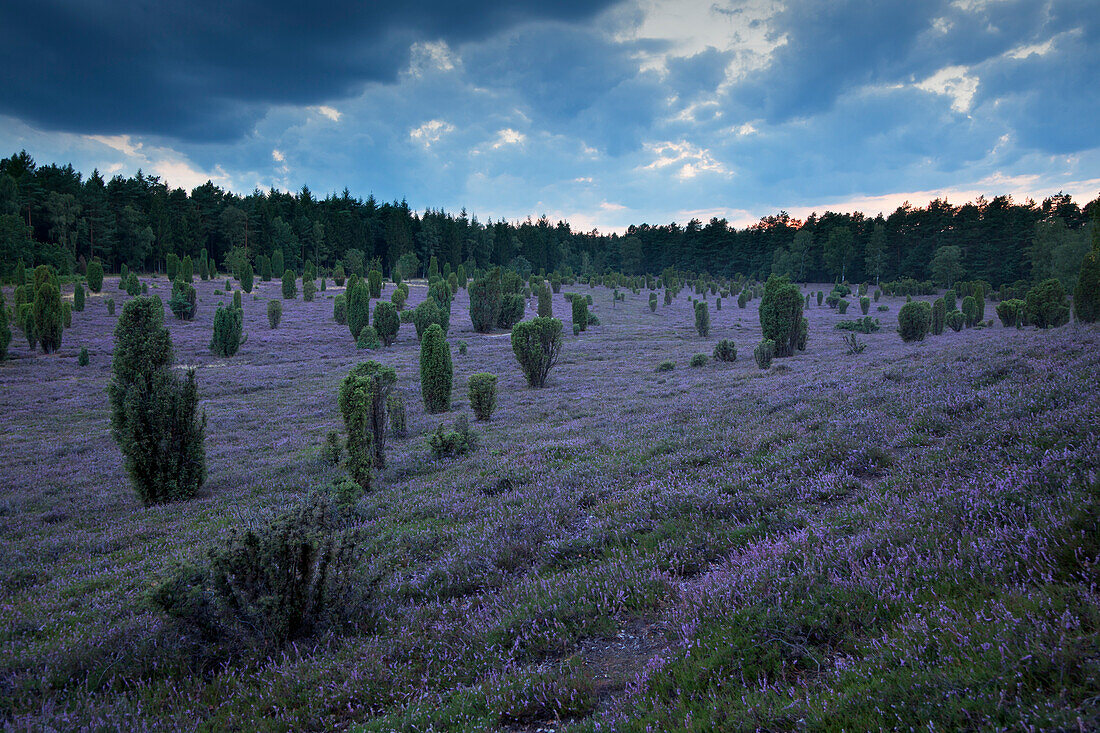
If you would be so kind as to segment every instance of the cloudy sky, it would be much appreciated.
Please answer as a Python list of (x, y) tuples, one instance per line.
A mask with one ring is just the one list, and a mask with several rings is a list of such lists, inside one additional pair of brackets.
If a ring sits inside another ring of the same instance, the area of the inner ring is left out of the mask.
[(619, 230), (627, 225), (720, 216), (742, 225), (783, 209), (801, 217), (813, 210), (890, 211), (905, 199), (919, 205), (940, 194), (959, 204), (983, 193), (1040, 197), (1062, 190), (1086, 201), (1100, 194), (1100, 3), (1096, 0), (632, 0), (624, 2), (404, 0), (382, 10), (351, 0), (193, 0), (179, 4), (136, 0), (8, 0), (0, 11), (0, 154), (26, 149), (40, 162), (70, 162), (80, 170), (130, 174), (139, 168), (188, 189), (210, 179), (234, 191), (308, 186), (319, 195), (349, 189), (355, 195), (407, 200), (415, 208), (467, 209), (483, 218), (565, 217), (579, 229)]

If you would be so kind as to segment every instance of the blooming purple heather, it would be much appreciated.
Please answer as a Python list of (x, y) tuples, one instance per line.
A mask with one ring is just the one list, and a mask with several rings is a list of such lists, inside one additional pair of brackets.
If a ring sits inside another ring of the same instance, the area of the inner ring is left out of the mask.
[[(1075, 323), (1048, 331), (980, 326), (904, 344), (896, 330), (903, 297), (882, 297), (879, 331), (859, 335), (867, 350), (850, 356), (837, 322), (849, 318), (811, 298), (807, 349), (760, 370), (751, 355), (761, 336), (756, 300), (710, 309), (710, 335), (699, 337), (688, 290), (651, 312), (645, 288), (613, 306), (611, 288), (566, 285), (553, 298), (553, 315), (565, 323), (563, 350), (543, 389), (528, 388), (506, 332), (475, 333), (465, 289), (454, 297), (450, 322), (454, 385), (450, 413), (426, 415), (420, 395), (419, 349), (413, 324), (403, 322), (393, 346), (361, 350), (333, 317), (332, 282), (311, 301), (282, 299), (278, 278), (242, 295), (244, 343), (234, 357), (218, 358), (208, 348), (223, 281), (199, 281), (195, 320), (166, 319), (179, 369), (195, 367), (205, 414), (208, 477), (196, 499), (145, 508), (132, 490), (110, 431), (107, 397), (115, 323), (128, 297), (111, 277), (74, 317), (57, 354), (32, 353), (18, 331), (0, 371), (0, 617), (0, 723), (16, 729), (531, 730), (1097, 729), (1100, 725), (1100, 558), (1100, 329)], [(345, 433), (337, 405), (338, 386), (355, 364), (371, 359), (395, 368), (407, 412), (408, 438), (386, 438), (386, 463), (371, 492), (352, 501), (343, 531), (355, 537), (354, 602), (343, 600), (342, 621), (264, 652), (216, 644), (155, 608), (149, 593), (180, 563), (206, 564), (208, 550), (329, 488), (345, 474), (324, 457), (328, 432)], [(469, 416), (478, 447), (457, 458), (436, 460), (426, 442), (441, 421), (450, 429), (460, 415)], [(479, 371), (497, 375), (497, 407), (491, 422), (474, 422), (465, 385)], [(591, 295), (599, 322), (574, 337), (566, 291)], [(732, 339), (739, 358), (687, 369), (692, 354), (709, 354), (720, 339)], [(141, 276), (151, 295), (170, 298), (167, 279)], [(406, 310), (425, 300), (426, 283), (413, 281)], [(282, 301), (280, 327), (268, 328), (267, 302)], [(525, 320), (537, 315), (535, 297), (526, 300)]]

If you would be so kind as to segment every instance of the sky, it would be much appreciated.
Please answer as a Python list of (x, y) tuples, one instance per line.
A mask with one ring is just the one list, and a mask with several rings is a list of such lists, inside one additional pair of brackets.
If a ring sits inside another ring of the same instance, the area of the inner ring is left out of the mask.
[(70, 163), (83, 172), (130, 175), (139, 169), (188, 190), (208, 180), (233, 191), (310, 189), (318, 196), (342, 192), (456, 212), (463, 208), (485, 219), (565, 218), (577, 230), (622, 231), (627, 225), (722, 217), (742, 227), (783, 209), (800, 218), (826, 210), (889, 213), (906, 200), (919, 206), (940, 195), (955, 203), (1002, 194), (1039, 199), (1063, 190), (1082, 203), (1100, 194), (1100, 0), (639, 0), (586, 2), (407, 0), (387, 8), (355, 0), (193, 0), (182, 4), (134, 0), (8, 0), (0, 11), (0, 156), (26, 149), (39, 163)]

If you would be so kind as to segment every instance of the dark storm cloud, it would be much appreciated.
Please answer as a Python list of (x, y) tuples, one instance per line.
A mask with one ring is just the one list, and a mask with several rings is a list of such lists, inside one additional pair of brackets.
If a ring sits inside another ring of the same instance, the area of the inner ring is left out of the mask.
[(352, 94), (370, 81), (391, 82), (408, 61), (412, 42), (441, 40), (454, 44), (486, 38), (502, 30), (533, 20), (583, 21), (612, 3), (608, 0), (569, 0), (547, 4), (536, 0), (484, 0), (475, 3), (438, 0), (411, 0), (383, 5), (345, 0), (322, 3), (245, 0), (199, 0), (180, 4), (136, 0), (17, 0), (3, 4), (0, 20), (0, 111), (42, 127), (88, 133), (158, 134), (191, 140), (229, 140), (242, 134), (272, 104), (318, 104)]

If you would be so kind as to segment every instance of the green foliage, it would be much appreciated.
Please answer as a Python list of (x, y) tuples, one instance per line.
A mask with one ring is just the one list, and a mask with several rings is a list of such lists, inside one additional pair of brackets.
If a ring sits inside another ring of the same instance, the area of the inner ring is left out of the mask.
[(774, 342), (775, 356), (783, 357), (792, 356), (798, 348), (803, 311), (803, 300), (797, 286), (792, 284), (786, 276), (779, 277), (772, 275), (767, 281), (759, 308), (761, 328), (765, 340)]
[(769, 368), (775, 355), (775, 342), (770, 339), (762, 339), (754, 350), (754, 359), (757, 365), (761, 370), (765, 370)]
[(87, 265), (86, 278), (90, 292), (98, 293), (101, 292), (104, 274), (102, 264), (98, 259), (94, 259)]
[[(1074, 314), (1077, 320), (1086, 323), (1094, 323), (1100, 320), (1100, 250), (1092, 249), (1084, 256), (1074, 291), (1073, 302)], [(1097, 227), (1100, 232), (1100, 223)]]
[(824, 296), (824, 292), (819, 290), (816, 295), (816, 302), (818, 307), (822, 306)]
[(903, 341), (907, 342), (920, 341), (924, 339), (929, 330), (931, 322), (931, 308), (925, 303), (915, 301), (906, 303), (900, 310), (898, 314), (899, 324), (899, 333)]
[(956, 291), (952, 289), (947, 289), (943, 297), (943, 298), (947, 312), (951, 312), (957, 309), (957, 296)]
[(115, 313), (115, 302), (113, 298), (107, 298), (106, 302), (108, 313), (108, 315), (113, 316)]
[[(86, 346), (82, 346), (78, 356), (78, 365), (82, 367), (90, 365), (90, 355)], [(0, 348), (0, 352), (4, 351)], [(9, 333), (9, 339), (10, 337), (10, 331)]]
[(503, 295), (500, 271), (498, 267), (490, 274), (473, 282), (468, 289), (470, 301), (470, 316), (475, 331), (482, 333), (489, 333), (495, 328), (500, 318), (502, 306)]
[(273, 274), (283, 273), (286, 269), (284, 261), (284, 256), (281, 249), (275, 249), (272, 254), (271, 259), (271, 270)]
[(382, 290), (382, 284), (383, 278), (382, 274), (379, 270), (373, 269), (369, 271), (367, 278), (367, 284), (370, 297), (375, 299), (380, 298)]
[(342, 530), (338, 512), (328, 501), (313, 499), (307, 504), (279, 515), (262, 527), (241, 532), (235, 527), (224, 545), (208, 550), (206, 566), (180, 565), (151, 592), (150, 601), (177, 622), (193, 630), (201, 639), (229, 644), (238, 649), (273, 650), (325, 628), (344, 624), (353, 608), (362, 609), (362, 583), (354, 581), (358, 557), (354, 533)]
[(736, 346), (733, 340), (729, 339), (721, 339), (715, 346), (713, 352), (713, 358), (718, 361), (729, 362), (736, 362), (737, 354)]
[(656, 372), (666, 372), (671, 371), (675, 369), (675, 362), (671, 360), (665, 360), (660, 362), (656, 368)]
[(196, 311), (196, 291), (193, 285), (181, 279), (173, 282), (172, 295), (168, 306), (177, 319), (189, 321), (194, 318)]
[(292, 270), (286, 269), (282, 277), (282, 295), (283, 299), (291, 300), (296, 299), (297, 295), (296, 273)]
[(264, 256), (260, 262), (261, 280), (265, 282), (270, 282), (273, 278), (273, 269), (272, 258)]
[(412, 321), (415, 327), (418, 340), (422, 340), (425, 332), (431, 325), (438, 325), (445, 335), (449, 328), (449, 313), (444, 309), (440, 307), (434, 298), (427, 298), (412, 311)]
[(407, 434), (406, 407), (403, 397), (398, 392), (392, 392), (387, 396), (386, 405), (391, 431), (394, 437), (399, 438), (405, 438)]
[(246, 261), (242, 267), (240, 275), (240, 281), (242, 289), (247, 293), (251, 293), (254, 286), (254, 273), (251, 263)]
[(553, 318), (538, 317), (516, 324), (512, 331), (511, 339), (513, 351), (525, 375), (529, 386), (539, 388), (544, 387), (549, 372), (559, 357), (563, 345), (562, 336), (563, 325), (560, 320)]
[(34, 307), (33, 303), (24, 303), (19, 306), (17, 320), (24, 335), (27, 340), (29, 349), (32, 351), (36, 348), (38, 342), (35, 329), (34, 316)]
[(847, 348), (846, 353), (848, 355), (855, 355), (863, 352), (866, 347), (866, 343), (859, 340), (855, 333), (845, 333), (844, 340)]
[(67, 329), (72, 327), (72, 311), (71, 304), (67, 302), (62, 302), (63, 328)]
[(108, 387), (112, 435), (123, 454), (126, 469), (140, 499), (147, 504), (193, 497), (202, 484), (206, 475), (204, 441), (206, 418), (198, 418), (198, 396), (194, 370), (190, 370), (182, 383), (172, 371), (172, 340), (163, 324), (163, 304), (158, 297), (138, 297), (126, 302), (115, 330), (115, 346), (112, 364), (112, 380)]
[(406, 290), (399, 286), (394, 288), (391, 294), (391, 302), (395, 308), (399, 311), (403, 310), (405, 304), (407, 299), (407, 294)]
[(223, 357), (231, 357), (237, 353), (242, 343), (243, 311), (238, 307), (220, 307), (216, 309), (213, 325), (213, 334), (210, 349), (216, 355)]
[(398, 309), (392, 303), (384, 301), (378, 301), (375, 306), (373, 321), (373, 326), (381, 339), (384, 346), (390, 346), (397, 337), (400, 325), (400, 317)]
[(859, 301), (862, 314), (866, 316), (869, 311), (871, 302), (869, 297), (865, 296), (861, 296)]
[(312, 278), (303, 279), (303, 284), (302, 288), (303, 294), (303, 300), (306, 302), (312, 302), (317, 289), (315, 282)]
[(836, 303), (838, 311), (841, 315), (845, 315), (850, 303), (845, 299), (841, 298)]
[(334, 298), (333, 309), (333, 317), (335, 322), (340, 325), (347, 325), (348, 321), (348, 302), (345, 293), (340, 293)]
[(194, 267), (192, 259), (188, 254), (183, 259), (178, 277), (183, 279), (188, 284), (192, 283), (194, 278)]
[(4, 361), (7, 357), (7, 352), (13, 336), (9, 324), (9, 314), (5, 304), (5, 299), (2, 290), (0, 290), (0, 362)]
[(468, 346), (467, 341), (463, 340), (459, 342), (458, 347), (460, 355), (465, 356), (468, 350)]
[(692, 356), (689, 363), (690, 367), (702, 367), (706, 365), (707, 361), (707, 356), (701, 353), (697, 353)]
[(576, 297), (571, 300), (572, 312), (572, 321), (575, 332), (582, 332), (586, 330), (589, 322), (587, 304), (584, 298)]
[[(129, 270), (125, 262), (120, 265), (119, 290), (125, 290), (127, 281), (129, 276)], [(36, 268), (35, 272), (36, 276), (36, 280), (35, 284), (37, 289), (38, 284), (37, 277), (39, 268)]]
[(85, 291), (83, 286), (81, 283), (77, 283), (74, 288), (73, 309), (77, 312), (83, 312), (85, 308)]
[(710, 319), (708, 307), (706, 301), (701, 300), (696, 302), (694, 306), (695, 318), (695, 326), (698, 333), (701, 337), (708, 337), (710, 332)]
[(523, 318), (525, 311), (525, 300), (521, 294), (507, 294), (502, 297), (501, 309), (498, 324), (501, 329), (508, 330), (512, 328)]
[(322, 449), (322, 456), (325, 462), (334, 466), (339, 465), (342, 457), (344, 446), (339, 434), (336, 430), (330, 430), (327, 434), (325, 443)]
[(967, 328), (975, 326), (978, 321), (978, 308), (976, 300), (973, 296), (965, 296), (962, 301), (961, 310), (964, 318), (964, 322)]
[(880, 329), (880, 325), (878, 321), (869, 316), (858, 319), (838, 322), (835, 327), (839, 330), (862, 333), (867, 334), (876, 332)]
[(651, 312), (655, 312), (658, 304), (657, 296), (655, 292), (651, 292), (649, 298), (648, 304)]
[(497, 377), (490, 373), (481, 372), (471, 375), (468, 381), (468, 390), (470, 405), (477, 420), (482, 421), (489, 421), (497, 403)]
[(334, 284), (335, 283), (337, 287), (343, 287), (346, 280), (346, 273), (343, 264), (337, 260), (333, 273)]
[(1070, 310), (1063, 287), (1057, 279), (1052, 278), (1043, 281), (1028, 292), (1025, 301), (1026, 318), (1028, 323), (1043, 329), (1062, 326), (1069, 321)]
[(347, 435), (346, 447), (348, 455), (346, 467), (350, 476), (366, 491), (370, 491), (373, 469), (384, 468), (387, 409), (387, 402), (397, 378), (396, 371), (375, 361), (367, 361), (353, 367), (343, 381), (339, 393), (338, 402)]
[(963, 314), (960, 310), (956, 309), (956, 310), (948, 312), (945, 319), (947, 326), (951, 328), (953, 331), (958, 332), (962, 330), (965, 324), (965, 318)]
[(141, 294), (142, 290), (142, 285), (140, 282), (136, 273), (131, 272), (122, 280), (121, 289), (123, 290), (132, 297)]
[(1014, 299), (1004, 300), (997, 304), (995, 311), (1003, 327), (1012, 327), (1019, 324), (1026, 307), (1024, 300)]
[(281, 321), (282, 311), (281, 301), (274, 299), (268, 301), (267, 308), (267, 313), (270, 329), (275, 330)]
[(444, 332), (438, 324), (433, 323), (425, 330), (421, 339), (420, 366), (420, 376), (423, 402), (427, 411), (432, 414), (449, 411), (452, 390), (453, 370), (450, 348), (444, 337)]
[[(357, 341), (363, 329), (369, 325), (370, 313), (370, 306), (369, 291), (366, 285), (356, 280), (349, 280), (346, 292), (346, 321), (353, 338)], [(336, 306), (334, 304), (334, 315)]]
[(64, 314), (59, 290), (52, 280), (48, 280), (36, 289), (33, 305), (34, 334), (44, 353), (50, 353), (58, 350), (61, 344), (64, 327)]
[(476, 434), (469, 429), (468, 421), (465, 415), (459, 415), (455, 422), (455, 428), (446, 432), (441, 422), (438, 427), (429, 437), (428, 442), (432, 454), (438, 459), (454, 457), (468, 453), (476, 448), (477, 440)]
[(941, 335), (944, 331), (946, 323), (946, 317), (947, 313), (945, 300), (942, 297), (935, 300), (932, 308), (931, 333), (934, 335)]
[(547, 282), (543, 281), (539, 286), (538, 291), (538, 306), (537, 311), (538, 317), (553, 317), (552, 296), (551, 289)]
[(362, 328), (356, 343), (357, 348), (362, 349), (374, 350), (380, 348), (382, 344), (381, 340), (373, 326), (368, 325)]

